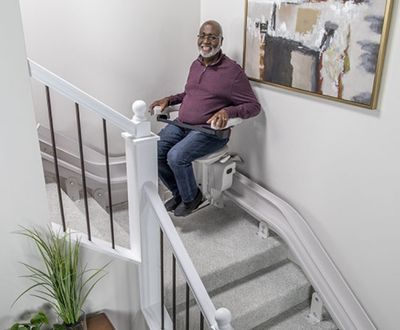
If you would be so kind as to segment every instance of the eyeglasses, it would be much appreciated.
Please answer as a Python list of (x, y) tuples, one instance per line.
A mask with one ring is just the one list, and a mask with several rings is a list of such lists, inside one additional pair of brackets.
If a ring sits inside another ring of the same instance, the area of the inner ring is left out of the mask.
[(215, 41), (223, 37), (221, 36), (219, 36), (211, 34), (201, 34), (197, 35), (198, 39), (203, 40), (207, 39), (211, 41)]

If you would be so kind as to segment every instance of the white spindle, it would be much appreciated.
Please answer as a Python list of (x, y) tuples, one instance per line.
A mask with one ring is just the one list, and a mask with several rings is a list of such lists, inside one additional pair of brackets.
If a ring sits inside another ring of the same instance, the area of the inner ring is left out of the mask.
[(219, 330), (233, 330), (233, 328), (231, 324), (232, 316), (230, 311), (226, 308), (218, 308), (220, 309), (216, 310), (215, 317), (218, 327)]

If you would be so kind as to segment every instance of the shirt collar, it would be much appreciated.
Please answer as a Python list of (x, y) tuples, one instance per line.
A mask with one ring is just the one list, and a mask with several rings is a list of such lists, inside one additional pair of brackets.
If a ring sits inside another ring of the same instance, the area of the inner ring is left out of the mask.
[[(218, 54), (218, 56), (216, 60), (212, 63), (207, 66), (214, 66), (218, 65), (222, 61), (225, 56), (226, 55), (222, 53), (222, 50), (220, 50)], [(203, 58), (200, 54), (197, 59), (201, 64), (201, 65), (205, 66), (204, 61), (203, 63)]]

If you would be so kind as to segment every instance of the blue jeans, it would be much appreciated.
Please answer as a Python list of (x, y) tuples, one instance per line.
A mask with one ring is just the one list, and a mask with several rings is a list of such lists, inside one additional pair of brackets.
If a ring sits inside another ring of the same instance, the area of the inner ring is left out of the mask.
[(181, 197), (184, 202), (189, 202), (195, 199), (198, 192), (198, 188), (195, 179), (192, 164), (193, 160), (214, 152), (220, 149), (227, 144), (229, 138), (221, 139), (215, 136), (193, 130), (183, 128), (170, 124), (163, 128), (159, 134), (161, 139), (158, 142), (158, 170), (159, 176), (162, 181), (172, 193), (175, 198)]

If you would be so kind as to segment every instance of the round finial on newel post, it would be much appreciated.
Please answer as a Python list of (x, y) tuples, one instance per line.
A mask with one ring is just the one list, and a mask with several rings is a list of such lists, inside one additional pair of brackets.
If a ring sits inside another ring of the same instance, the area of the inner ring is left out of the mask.
[(233, 328), (231, 325), (232, 316), (230, 311), (226, 308), (223, 308), (223, 307), (216, 310), (215, 317), (219, 330), (233, 330)]
[(141, 122), (146, 121), (146, 119), (145, 115), (147, 107), (145, 102), (141, 100), (137, 100), (132, 104), (132, 108), (134, 115), (132, 121), (136, 122), (137, 123)]

